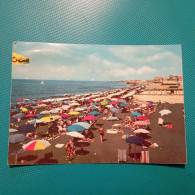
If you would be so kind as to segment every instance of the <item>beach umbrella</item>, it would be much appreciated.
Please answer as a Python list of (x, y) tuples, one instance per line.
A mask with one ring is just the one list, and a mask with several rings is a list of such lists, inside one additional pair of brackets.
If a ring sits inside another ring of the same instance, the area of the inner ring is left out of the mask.
[(125, 107), (129, 104), (122, 104), (118, 107)]
[(36, 118), (37, 117), (39, 119), (44, 117), (44, 115), (42, 114), (37, 114)]
[(51, 116), (55, 118), (55, 120), (62, 118), (60, 117), (62, 116), (57, 115), (53, 115)]
[(61, 117), (63, 118), (67, 118), (73, 116), (69, 114), (62, 114)]
[(93, 99), (89, 99), (89, 100), (87, 101), (91, 103), (95, 101)]
[(43, 111), (39, 113), (45, 115), (50, 114), (50, 111)]
[(89, 110), (89, 108), (87, 107), (82, 107), (83, 110)]
[(83, 137), (85, 136), (80, 133), (72, 131), (73, 132), (67, 132), (66, 135), (67, 135), (78, 138), (85, 138)]
[(72, 124), (74, 125), (69, 126), (66, 130), (70, 132), (71, 131), (84, 131), (86, 128), (80, 125)]
[(72, 124), (74, 125), (78, 125), (82, 126), (86, 129), (90, 128), (91, 126), (89, 123), (85, 122), (79, 122)]
[(10, 118), (10, 123), (17, 122), (17, 119), (15, 118)]
[(152, 101), (145, 101), (151, 104), (154, 104), (154, 102)]
[(98, 103), (94, 103), (91, 105), (95, 105), (95, 106), (100, 104)]
[(24, 117), (36, 117), (38, 115), (34, 114), (28, 114)]
[(18, 127), (18, 131), (25, 133), (32, 132), (36, 129), (35, 128), (34, 125), (30, 124), (26, 124), (22, 125)]
[(18, 103), (19, 102), (25, 101), (22, 99), (17, 99)]
[(162, 116), (167, 115), (171, 113), (171, 111), (167, 109), (164, 109), (159, 112), (161, 115)]
[(116, 117), (113, 117), (111, 116), (106, 119), (110, 121), (111, 119), (111, 121), (118, 120), (120, 120)]
[(110, 110), (115, 113), (118, 114), (120, 113), (120, 110), (116, 108), (112, 107), (111, 106)]
[(145, 104), (140, 104), (136, 107), (142, 107), (143, 108), (148, 106)]
[(138, 120), (143, 120), (141, 121), (145, 120), (149, 120), (150, 118), (151, 117), (143, 116), (139, 116), (135, 118)]
[(93, 111), (88, 114), (90, 115), (100, 115), (101, 113), (97, 111)]
[(17, 132), (18, 130), (10, 128), (9, 131), (9, 133)]
[(49, 117), (44, 117), (40, 119), (43, 120), (45, 122), (50, 122), (55, 121), (55, 118), (51, 116), (47, 116)]
[(17, 114), (12, 116), (12, 118), (18, 119), (19, 117), (20, 119), (25, 117), (25, 114), (23, 113), (19, 113)]
[(112, 105), (117, 104), (116, 102), (112, 101), (108, 103)]
[(90, 101), (87, 100), (83, 101), (83, 103), (90, 103), (88, 102)]
[(81, 113), (74, 111), (67, 113), (70, 115), (77, 115)]
[(34, 151), (39, 150), (44, 150), (51, 145), (48, 141), (44, 140), (35, 140), (31, 141), (28, 143), (22, 146), (23, 149), (26, 150)]
[(138, 129), (133, 132), (135, 133), (144, 133), (145, 134), (150, 133), (150, 132), (144, 129)]
[(70, 102), (68, 101), (62, 101), (62, 103), (67, 104)]
[(122, 134), (122, 139), (126, 139), (132, 136), (133, 135), (127, 134), (123, 135)]
[(81, 104), (74, 102), (76, 103), (72, 103), (68, 105), (70, 106), (77, 106)]
[(101, 101), (100, 104), (103, 105), (107, 105), (109, 103), (106, 101)]
[(154, 105), (150, 103), (149, 103), (145, 104), (150, 107)]
[(138, 107), (136, 108), (132, 109), (134, 110), (140, 110), (142, 108)]
[(21, 112), (27, 112), (29, 110), (27, 108), (21, 107), (19, 108), (23, 111)]
[[(40, 106), (32, 106), (31, 108), (33, 109), (37, 109), (42, 107)], [(27, 107), (26, 106), (26, 108), (27, 108)], [(29, 108), (29, 109), (30, 109), (30, 108)]]
[(58, 110), (54, 109), (50, 110), (49, 111), (49, 112), (55, 114), (59, 112)]
[(140, 113), (136, 112), (132, 112), (131, 115), (138, 116), (142, 116)]
[(127, 102), (126, 101), (122, 99), (118, 99), (120, 100), (117, 100), (117, 102), (123, 103)]
[(9, 138), (9, 143), (15, 143), (22, 142), (27, 138), (22, 134), (17, 134), (13, 135), (10, 135)]
[(69, 114), (62, 114), (61, 117), (63, 118), (67, 118), (73, 116)]
[(39, 119), (35, 119), (28, 122), (31, 124), (40, 123), (42, 123), (45, 121)]
[(82, 119), (82, 121), (91, 120), (95, 119), (96, 117), (92, 115), (89, 115), (85, 117)]
[(22, 110), (18, 108), (14, 108), (16, 109), (13, 109), (10, 111), (15, 112), (21, 112)]
[(97, 109), (97, 107), (93, 105), (88, 108), (92, 109)]
[(110, 108), (114, 106), (111, 105), (106, 105), (106, 107)]
[(141, 125), (146, 126), (150, 124), (148, 121), (137, 121), (132, 124), (137, 125)]
[(17, 164), (17, 155), (21, 153), (25, 152), (25, 150), (21, 148), (20, 149), (13, 151), (15, 152), (10, 153), (10, 155), (15, 155), (15, 164)]
[(78, 108), (74, 109), (74, 111), (84, 111), (84, 109), (80, 107), (76, 107)]
[(124, 140), (128, 143), (133, 144), (140, 145), (144, 143), (144, 139), (142, 137), (136, 136), (131, 136), (126, 139)]
[(68, 105), (63, 105), (61, 108), (65, 110), (67, 110), (71, 107)]

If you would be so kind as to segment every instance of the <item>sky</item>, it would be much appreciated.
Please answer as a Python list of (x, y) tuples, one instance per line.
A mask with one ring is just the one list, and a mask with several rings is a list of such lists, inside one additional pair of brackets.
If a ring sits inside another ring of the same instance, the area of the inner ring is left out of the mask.
[(181, 45), (165, 45), (129, 46), (125, 45), (121, 46), (115, 45), (87, 45), (69, 44), (47, 43), (25, 42), (17, 42), (13, 46), (13, 51), (19, 54), (29, 58), (30, 62), (29, 64), (19, 65), (12, 66), (12, 78), (23, 79), (28, 77), (29, 79), (50, 80), (84, 80), (105, 81), (111, 81), (132, 80), (137, 79), (139, 80), (152, 79), (157, 76), (167, 77), (170, 75), (182, 75), (182, 60)]

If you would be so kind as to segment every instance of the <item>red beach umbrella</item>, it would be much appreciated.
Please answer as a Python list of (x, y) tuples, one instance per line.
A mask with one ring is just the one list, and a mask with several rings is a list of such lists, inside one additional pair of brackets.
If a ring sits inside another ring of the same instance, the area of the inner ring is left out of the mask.
[(62, 114), (61, 117), (63, 118), (67, 118), (73, 116), (69, 114)]
[(95, 119), (96, 117), (92, 115), (89, 115), (85, 117), (82, 119), (82, 121), (91, 120)]
[(149, 118), (151, 117), (143, 116), (139, 116), (135, 118), (138, 120), (143, 120), (141, 121), (147, 120), (151, 119)]
[(17, 101), (21, 101), (20, 102), (24, 100), (22, 99), (17, 99)]
[(91, 99), (88, 99), (90, 100), (86, 100), (91, 103), (95, 101)]
[(111, 101), (111, 102), (109, 103), (113, 105), (117, 103), (113, 101)]
[(28, 114), (24, 117), (36, 117), (38, 115), (34, 114)]

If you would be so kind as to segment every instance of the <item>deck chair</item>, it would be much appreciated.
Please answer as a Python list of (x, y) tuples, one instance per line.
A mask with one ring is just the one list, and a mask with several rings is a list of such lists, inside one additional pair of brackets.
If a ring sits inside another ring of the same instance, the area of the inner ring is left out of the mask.
[(107, 129), (106, 132), (108, 134), (117, 134), (118, 132), (118, 130), (116, 129)]
[(127, 157), (126, 153), (126, 149), (118, 149), (118, 163), (126, 163), (126, 159)]

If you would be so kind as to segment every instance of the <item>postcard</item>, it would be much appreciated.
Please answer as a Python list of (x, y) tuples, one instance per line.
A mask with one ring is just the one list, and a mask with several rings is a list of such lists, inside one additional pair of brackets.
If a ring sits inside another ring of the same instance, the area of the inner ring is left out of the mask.
[(186, 149), (184, 103), (182, 63), (182, 52), (181, 45), (142, 45), (138, 46), (116, 45), (89, 45), (25, 42), (15, 41), (13, 45), (12, 64), (12, 82), (9, 135), (9, 142), (8, 165), (66, 164), (81, 163), (118, 163), (187, 164)]

